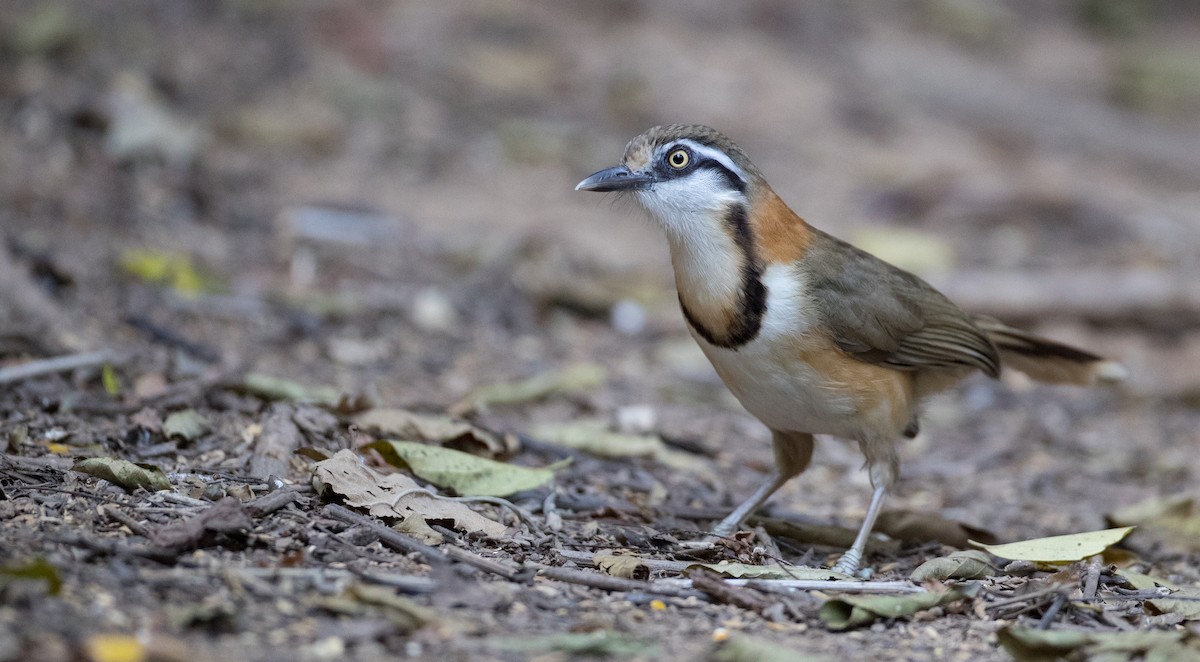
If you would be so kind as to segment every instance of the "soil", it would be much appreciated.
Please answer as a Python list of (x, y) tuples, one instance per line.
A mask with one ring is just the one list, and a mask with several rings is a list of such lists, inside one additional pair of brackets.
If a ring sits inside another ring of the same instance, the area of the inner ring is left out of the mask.
[[(1200, 584), (1200, 369), (1200, 75), (1200, 10), (1162, 3), (937, 0), (911, 3), (649, 2), (202, 2), (9, 0), (0, 15), (0, 409), (0, 660), (437, 659), (768, 659), (769, 654), (827, 659), (1007, 659), (1001, 633), (1023, 627), (1094, 633), (1171, 633), (1196, 650), (1197, 616), (1162, 610), (1120, 574), (1137, 571), (1194, 592)], [(829, 566), (840, 547), (780, 532), (784, 521), (849, 536), (863, 516), (871, 489), (856, 446), (822, 438), (812, 468), (777, 493), (755, 531), (701, 550), (688, 547), (771, 471), (770, 433), (739, 407), (689, 338), (676, 302), (664, 240), (625, 202), (572, 191), (576, 181), (618, 160), (625, 141), (653, 124), (702, 121), (735, 138), (791, 206), (813, 223), (926, 277), (962, 305), (1123, 361), (1131, 376), (1117, 387), (1080, 389), (977, 376), (926, 405), (920, 437), (902, 444), (903, 475), (886, 508), (929, 516), (911, 535), (880, 535), (867, 560), (870, 582), (904, 581), (918, 565), (966, 546), (965, 537), (1008, 542), (1143, 523), (1101, 562), (1037, 568), (995, 559), (970, 598), (840, 631), (820, 616), (837, 592), (681, 587), (678, 560)], [(498, 539), (472, 533), (445, 516), (415, 532), (312, 482), (316, 464), (350, 448), (378, 473), (401, 472), (363, 445), (386, 434), (361, 423), (366, 413), (397, 409), (470, 420), (490, 441), (432, 438), (516, 466), (543, 467), (568, 458), (550, 483), (508, 496), (525, 517), (492, 502), (467, 505), (509, 528)], [(122, 459), (156, 468), (170, 489), (127, 488), (82, 470), (81, 459)], [(584, 422), (654, 449), (566, 448), (548, 426)], [(613, 549), (652, 560), (649, 579), (610, 583), (590, 558)], [(484, 387), (564, 375), (585, 376), (504, 401), (478, 401)], [(8, 377), (59, 355), (79, 359), (73, 367)]]

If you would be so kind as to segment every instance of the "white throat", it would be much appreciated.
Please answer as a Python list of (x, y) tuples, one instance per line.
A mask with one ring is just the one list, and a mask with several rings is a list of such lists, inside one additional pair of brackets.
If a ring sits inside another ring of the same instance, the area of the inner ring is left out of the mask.
[(655, 184), (651, 189), (636, 192), (637, 200), (662, 226), (668, 239), (677, 287), (685, 304), (697, 315), (718, 314), (741, 294), (745, 258), (727, 219), (729, 208), (746, 205), (746, 199), (739, 192), (723, 190), (724, 183), (716, 173), (700, 170), (688, 177)]

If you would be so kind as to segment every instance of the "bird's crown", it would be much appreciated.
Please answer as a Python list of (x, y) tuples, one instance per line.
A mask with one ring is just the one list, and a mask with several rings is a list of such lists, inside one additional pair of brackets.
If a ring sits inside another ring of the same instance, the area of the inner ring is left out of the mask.
[(668, 148), (678, 145), (687, 146), (702, 152), (702, 156), (715, 157), (724, 156), (730, 166), (744, 179), (759, 178), (758, 171), (744, 151), (725, 135), (710, 127), (698, 124), (673, 124), (654, 127), (635, 137), (627, 144), (623, 159), (624, 165), (632, 170), (641, 170)]

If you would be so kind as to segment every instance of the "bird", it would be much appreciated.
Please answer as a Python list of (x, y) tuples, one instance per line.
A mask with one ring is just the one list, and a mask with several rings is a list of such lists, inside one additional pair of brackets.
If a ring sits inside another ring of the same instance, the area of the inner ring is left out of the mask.
[(1041, 382), (1081, 385), (1118, 381), (1127, 374), (1121, 363), (1004, 324), (988, 316), (967, 314), (924, 280), (810, 225), (784, 202), (741, 148), (720, 132), (700, 124), (655, 126), (629, 141), (620, 164), (595, 172), (576, 185), (576, 190), (631, 195), (666, 234), (680, 307), (689, 332), (728, 388), (746, 410), (770, 429), (775, 463), (771, 476), (712, 530), (714, 536), (729, 536), (783, 485), (811, 465), (816, 434), (858, 442), (873, 489), (863, 522), (852, 544), (832, 567), (837, 573), (856, 574), (884, 499), (899, 477), (898, 442), (917, 436), (922, 402), (977, 371), (998, 379), (1002, 368), (1013, 368)]

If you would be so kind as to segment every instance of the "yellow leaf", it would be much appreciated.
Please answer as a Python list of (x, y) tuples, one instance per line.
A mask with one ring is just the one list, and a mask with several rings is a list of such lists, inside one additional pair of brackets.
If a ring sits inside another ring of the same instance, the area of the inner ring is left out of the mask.
[(102, 385), (106, 393), (110, 396), (115, 396), (119, 395), (122, 387), (120, 378), (111, 364), (104, 364), (101, 374)]
[(1051, 563), (1065, 563), (1077, 561), (1102, 553), (1106, 549), (1124, 539), (1135, 527), (1127, 527), (1049, 537), (998, 545), (986, 545), (970, 540), (971, 545), (984, 549), (993, 555), (1007, 560), (1020, 560)]
[(126, 635), (103, 634), (91, 637), (86, 643), (85, 647), (87, 658), (93, 662), (141, 662), (147, 659), (147, 652), (143, 645), (134, 637)]

